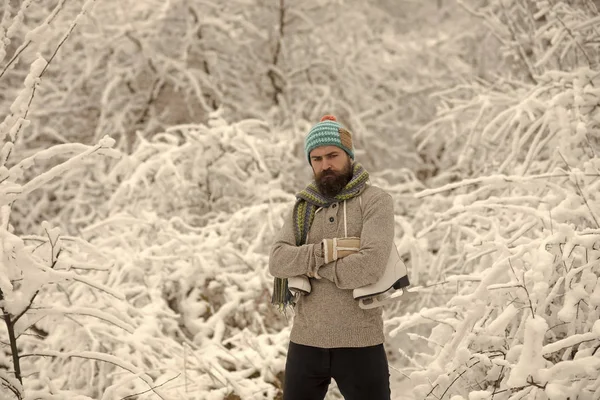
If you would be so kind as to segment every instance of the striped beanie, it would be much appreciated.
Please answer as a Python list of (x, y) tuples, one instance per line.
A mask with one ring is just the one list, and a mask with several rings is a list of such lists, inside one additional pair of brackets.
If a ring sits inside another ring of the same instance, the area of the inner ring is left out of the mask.
[(310, 152), (314, 149), (318, 147), (331, 145), (339, 147), (343, 150), (354, 160), (354, 153), (351, 133), (339, 124), (334, 116), (330, 115), (326, 115), (321, 118), (320, 122), (313, 126), (309, 132), (305, 140), (305, 149), (306, 155), (310, 165)]

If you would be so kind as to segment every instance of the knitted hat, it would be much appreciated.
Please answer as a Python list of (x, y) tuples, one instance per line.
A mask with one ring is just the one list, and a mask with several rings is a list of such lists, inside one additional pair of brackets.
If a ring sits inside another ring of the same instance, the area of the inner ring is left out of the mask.
[(305, 140), (305, 151), (310, 165), (310, 152), (314, 149), (318, 147), (331, 145), (339, 147), (343, 150), (354, 160), (354, 154), (351, 133), (339, 124), (334, 116), (330, 115), (326, 115), (321, 118), (320, 122), (313, 126), (309, 132)]

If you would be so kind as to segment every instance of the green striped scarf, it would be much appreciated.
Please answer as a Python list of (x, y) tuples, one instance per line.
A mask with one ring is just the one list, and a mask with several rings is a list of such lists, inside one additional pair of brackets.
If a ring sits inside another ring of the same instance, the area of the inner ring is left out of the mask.
[[(295, 195), (297, 199), (293, 211), (293, 221), (296, 245), (299, 246), (305, 243), (317, 209), (321, 207), (328, 207), (333, 203), (351, 199), (359, 194), (369, 179), (369, 174), (359, 162), (353, 162), (353, 175), (351, 179), (341, 192), (332, 198), (326, 197), (320, 193), (314, 181), (303, 190)], [(274, 278), (274, 288), (272, 296), (272, 304), (276, 305), (281, 311), (285, 311), (286, 307), (293, 304), (294, 297), (288, 289), (288, 283), (286, 278)]]

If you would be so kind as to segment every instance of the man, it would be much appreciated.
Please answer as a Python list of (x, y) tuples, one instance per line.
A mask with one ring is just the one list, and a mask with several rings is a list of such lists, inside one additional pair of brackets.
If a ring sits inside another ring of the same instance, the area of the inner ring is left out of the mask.
[(291, 214), (287, 218), (271, 250), (269, 268), (272, 275), (276, 277), (274, 301), (284, 308), (288, 303), (287, 278), (302, 276), (308, 277), (310, 289), (308, 294), (297, 298), (286, 364), (284, 388), (284, 400), (315, 400), (324, 398), (332, 377), (346, 400), (390, 400), (388, 364), (383, 344), (384, 340), (382, 314), (381, 308), (361, 309), (353, 296), (353, 289), (376, 283), (382, 276), (392, 247), (394, 235), (393, 202), (391, 196), (379, 188), (368, 184), (369, 173), (355, 161), (351, 133), (340, 125), (333, 116), (326, 116), (309, 131), (305, 141), (305, 152), (314, 173), (314, 181), (299, 193)]

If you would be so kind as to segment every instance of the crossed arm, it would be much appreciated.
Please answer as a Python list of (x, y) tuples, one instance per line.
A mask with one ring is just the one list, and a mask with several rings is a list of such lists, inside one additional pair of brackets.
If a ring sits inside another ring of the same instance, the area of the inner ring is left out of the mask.
[(391, 196), (385, 192), (366, 203), (360, 239), (360, 250), (331, 262), (325, 264), (320, 243), (296, 246), (294, 236), (291, 216), (287, 218), (281, 231), (271, 250), (269, 265), (270, 272), (274, 277), (287, 278), (299, 275), (319, 276), (335, 283), (339, 289), (352, 289), (368, 285), (377, 282), (383, 275), (388, 257), (390, 253), (394, 236), (394, 225), (393, 202)]

